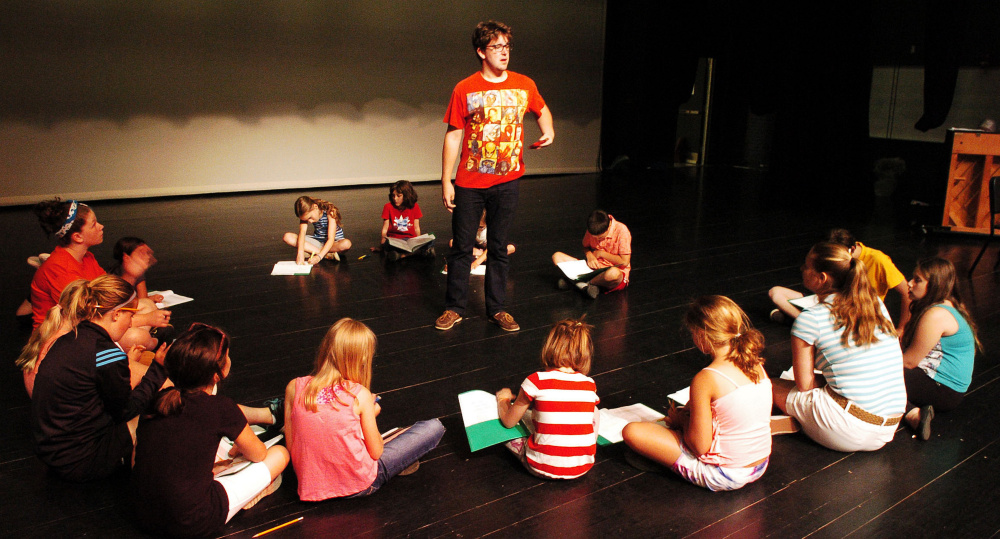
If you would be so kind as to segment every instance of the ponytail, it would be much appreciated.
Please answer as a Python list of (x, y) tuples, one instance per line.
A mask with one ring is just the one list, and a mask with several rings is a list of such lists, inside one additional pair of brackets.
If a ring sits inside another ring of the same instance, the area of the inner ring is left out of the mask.
[(684, 319), (684, 325), (690, 332), (701, 331), (713, 349), (728, 344), (731, 350), (725, 359), (740, 369), (753, 383), (757, 383), (761, 377), (758, 367), (763, 365), (765, 360), (761, 355), (765, 345), (764, 337), (759, 331), (753, 328), (747, 316), (737, 304), (727, 297), (718, 295), (697, 297), (690, 305)]
[(166, 417), (178, 414), (183, 410), (184, 404), (181, 391), (175, 387), (171, 387), (161, 390), (159, 393), (153, 407), (156, 414), (163, 417)]
[[(62, 332), (75, 331), (81, 321), (99, 318), (108, 311), (128, 300), (134, 292), (132, 285), (115, 276), (104, 275), (91, 281), (80, 279), (72, 282), (63, 289), (58, 304), (49, 310), (41, 325), (33, 331), (27, 343), (14, 363), (26, 373), (34, 369), (43, 347)], [(109, 307), (104, 307), (105, 302)]]
[(730, 339), (730, 354), (726, 359), (739, 368), (753, 383), (757, 383), (761, 377), (757, 366), (763, 366), (764, 359), (761, 355), (765, 342), (761, 332), (749, 326), (749, 321), (747, 320), (743, 331)]
[[(301, 218), (312, 209), (312, 205), (316, 205), (322, 212), (326, 212), (329, 220), (335, 221), (337, 227), (343, 228), (342, 223), (342, 218), (337, 207), (325, 200), (321, 199), (315, 199), (308, 196), (301, 196), (294, 202), (294, 210), (297, 217)], [(336, 229), (331, 230), (331, 235), (335, 235)]]
[(825, 273), (832, 279), (832, 291), (837, 293), (831, 304), (831, 312), (835, 319), (834, 328), (844, 330), (841, 336), (841, 344), (845, 347), (851, 346), (851, 339), (855, 346), (867, 346), (878, 341), (876, 329), (891, 337), (896, 337), (895, 328), (891, 321), (882, 313), (881, 302), (868, 280), (866, 265), (859, 259), (853, 258), (847, 248), (839, 244), (825, 242), (814, 245), (807, 257), (807, 263), (811, 263), (814, 271)]

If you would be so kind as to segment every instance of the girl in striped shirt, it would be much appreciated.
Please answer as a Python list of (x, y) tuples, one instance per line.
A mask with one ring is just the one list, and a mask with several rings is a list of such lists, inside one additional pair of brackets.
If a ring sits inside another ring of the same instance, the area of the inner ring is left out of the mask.
[[(351, 241), (345, 237), (341, 215), (337, 207), (327, 201), (306, 196), (300, 196), (294, 204), (295, 215), (300, 219), (298, 233), (287, 233), (282, 237), (285, 243), (296, 248), (296, 263), (314, 265), (325, 258), (340, 261), (339, 253), (348, 250), (352, 245)], [(311, 223), (315, 228), (312, 236), (307, 235), (308, 227)]]
[[(820, 243), (812, 247), (802, 267), (803, 285), (818, 296), (819, 303), (803, 311), (793, 324), (791, 344), (794, 381), (773, 380), (774, 404), (799, 422), (805, 434), (825, 447), (839, 451), (871, 451), (879, 449), (893, 438), (907, 399), (903, 376), (903, 358), (896, 332), (885, 307), (868, 281), (864, 262), (854, 258), (842, 244)], [(814, 370), (821, 370), (821, 376), (814, 375)]]
[(496, 393), (500, 419), (506, 427), (511, 428), (523, 419), (532, 436), (508, 442), (507, 447), (518, 456), (528, 470), (538, 476), (556, 479), (571, 479), (582, 476), (592, 467), (595, 460), (597, 436), (597, 406), (599, 401), (594, 380), (588, 377), (593, 353), (593, 344), (590, 333), (592, 327), (578, 319), (558, 321), (549, 333), (541, 354), (542, 371), (534, 373), (525, 379), (516, 398), (508, 387)]

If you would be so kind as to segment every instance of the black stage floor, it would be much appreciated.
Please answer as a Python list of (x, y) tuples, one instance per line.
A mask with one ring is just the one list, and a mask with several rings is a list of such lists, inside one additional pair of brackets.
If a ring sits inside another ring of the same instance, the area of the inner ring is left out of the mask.
[[(106, 268), (117, 237), (137, 234), (153, 246), (160, 262), (148, 275), (151, 289), (171, 289), (196, 300), (173, 309), (176, 326), (201, 321), (222, 326), (233, 336), (233, 371), (220, 390), (240, 402), (254, 404), (280, 394), (288, 380), (308, 373), (316, 347), (328, 326), (344, 315), (364, 321), (380, 338), (372, 388), (383, 397), (382, 430), (437, 416), (449, 430), (415, 475), (395, 478), (372, 498), (308, 503), (297, 501), (295, 475), (289, 469), (279, 491), (229, 522), (225, 535), (247, 536), (301, 516), (305, 518), (271, 537), (417, 536), (642, 537), (991, 536), (999, 531), (1000, 434), (994, 413), (1000, 389), (998, 310), (995, 248), (987, 254), (974, 281), (962, 279), (988, 351), (978, 357), (973, 384), (960, 410), (935, 418), (932, 440), (922, 443), (902, 428), (892, 443), (875, 453), (835, 453), (799, 435), (776, 437), (770, 468), (761, 480), (737, 492), (712, 494), (666, 473), (643, 473), (624, 462), (621, 445), (599, 449), (597, 465), (583, 478), (563, 483), (531, 477), (500, 445), (470, 454), (458, 412), (457, 393), (517, 386), (535, 367), (543, 338), (553, 321), (584, 314), (595, 327), (596, 355), (592, 373), (605, 408), (641, 402), (664, 411), (670, 393), (685, 386), (705, 361), (678, 328), (687, 301), (700, 294), (726, 294), (741, 304), (767, 338), (768, 371), (773, 375), (790, 365), (788, 327), (767, 322), (767, 289), (773, 285), (799, 286), (798, 268), (810, 245), (832, 226), (849, 226), (863, 242), (888, 252), (906, 274), (918, 258), (938, 253), (952, 259), (963, 274), (979, 248), (978, 238), (915, 234), (889, 206), (875, 218), (824, 217), (808, 200), (795, 210), (769, 207), (757, 173), (732, 169), (677, 169), (640, 177), (558, 176), (523, 179), (508, 297), (509, 309), (523, 329), (508, 335), (484, 320), (481, 277), (473, 283), (469, 318), (447, 333), (432, 328), (443, 307), (442, 259), (386, 265), (378, 256), (357, 260), (378, 238), (385, 186), (309, 192), (337, 203), (355, 248), (343, 263), (323, 263), (306, 277), (271, 277), (271, 264), (294, 255), (279, 239), (298, 225), (291, 208), (298, 191), (92, 204), (105, 227), (105, 242), (94, 251)], [(0, 429), (0, 536), (138, 536), (127, 516), (124, 476), (88, 485), (67, 484), (48, 477), (31, 450), (27, 399), (12, 358), (28, 336), (11, 314), (26, 292), (31, 273), (24, 258), (50, 248), (28, 208), (0, 209), (3, 280), (1, 349), (7, 365), (0, 377), (0, 400), (6, 421)], [(557, 290), (549, 256), (556, 250), (578, 251), (586, 216), (594, 207), (604, 207), (633, 230), (633, 270), (630, 289), (592, 301), (575, 292)], [(449, 238), (450, 219), (439, 203), (439, 186), (431, 183), (417, 186), (424, 212), (422, 229)]]

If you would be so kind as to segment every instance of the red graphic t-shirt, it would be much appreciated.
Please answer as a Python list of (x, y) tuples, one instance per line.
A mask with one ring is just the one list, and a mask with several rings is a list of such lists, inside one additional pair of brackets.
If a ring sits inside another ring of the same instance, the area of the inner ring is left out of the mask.
[(415, 221), (423, 216), (418, 203), (415, 203), (414, 208), (404, 209), (399, 209), (395, 207), (390, 203), (386, 203), (383, 209), (382, 215), (382, 219), (389, 220), (390, 226), (387, 235), (394, 238), (411, 238), (416, 236)]
[(443, 121), (456, 128), (465, 130), (456, 181), (457, 185), (468, 188), (485, 188), (519, 178), (524, 173), (523, 150), (523, 117), (528, 110), (537, 116), (546, 105), (531, 78), (506, 70), (507, 78), (499, 83), (488, 82), (478, 72), (458, 83), (454, 90)]

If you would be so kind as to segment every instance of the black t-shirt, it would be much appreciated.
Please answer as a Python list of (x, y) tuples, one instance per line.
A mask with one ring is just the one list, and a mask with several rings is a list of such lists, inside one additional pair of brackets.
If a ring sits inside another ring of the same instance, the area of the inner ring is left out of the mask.
[(183, 395), (183, 409), (175, 415), (167, 417), (157, 416), (141, 418), (138, 429), (135, 462), (131, 479), (131, 485), (137, 518), (141, 527), (148, 531), (175, 536), (204, 536), (213, 534), (223, 526), (229, 510), (228, 497), (222, 485), (214, 481), (212, 470), (221, 437), (225, 436), (235, 440), (247, 424), (246, 418), (235, 402), (226, 397), (197, 392)]

